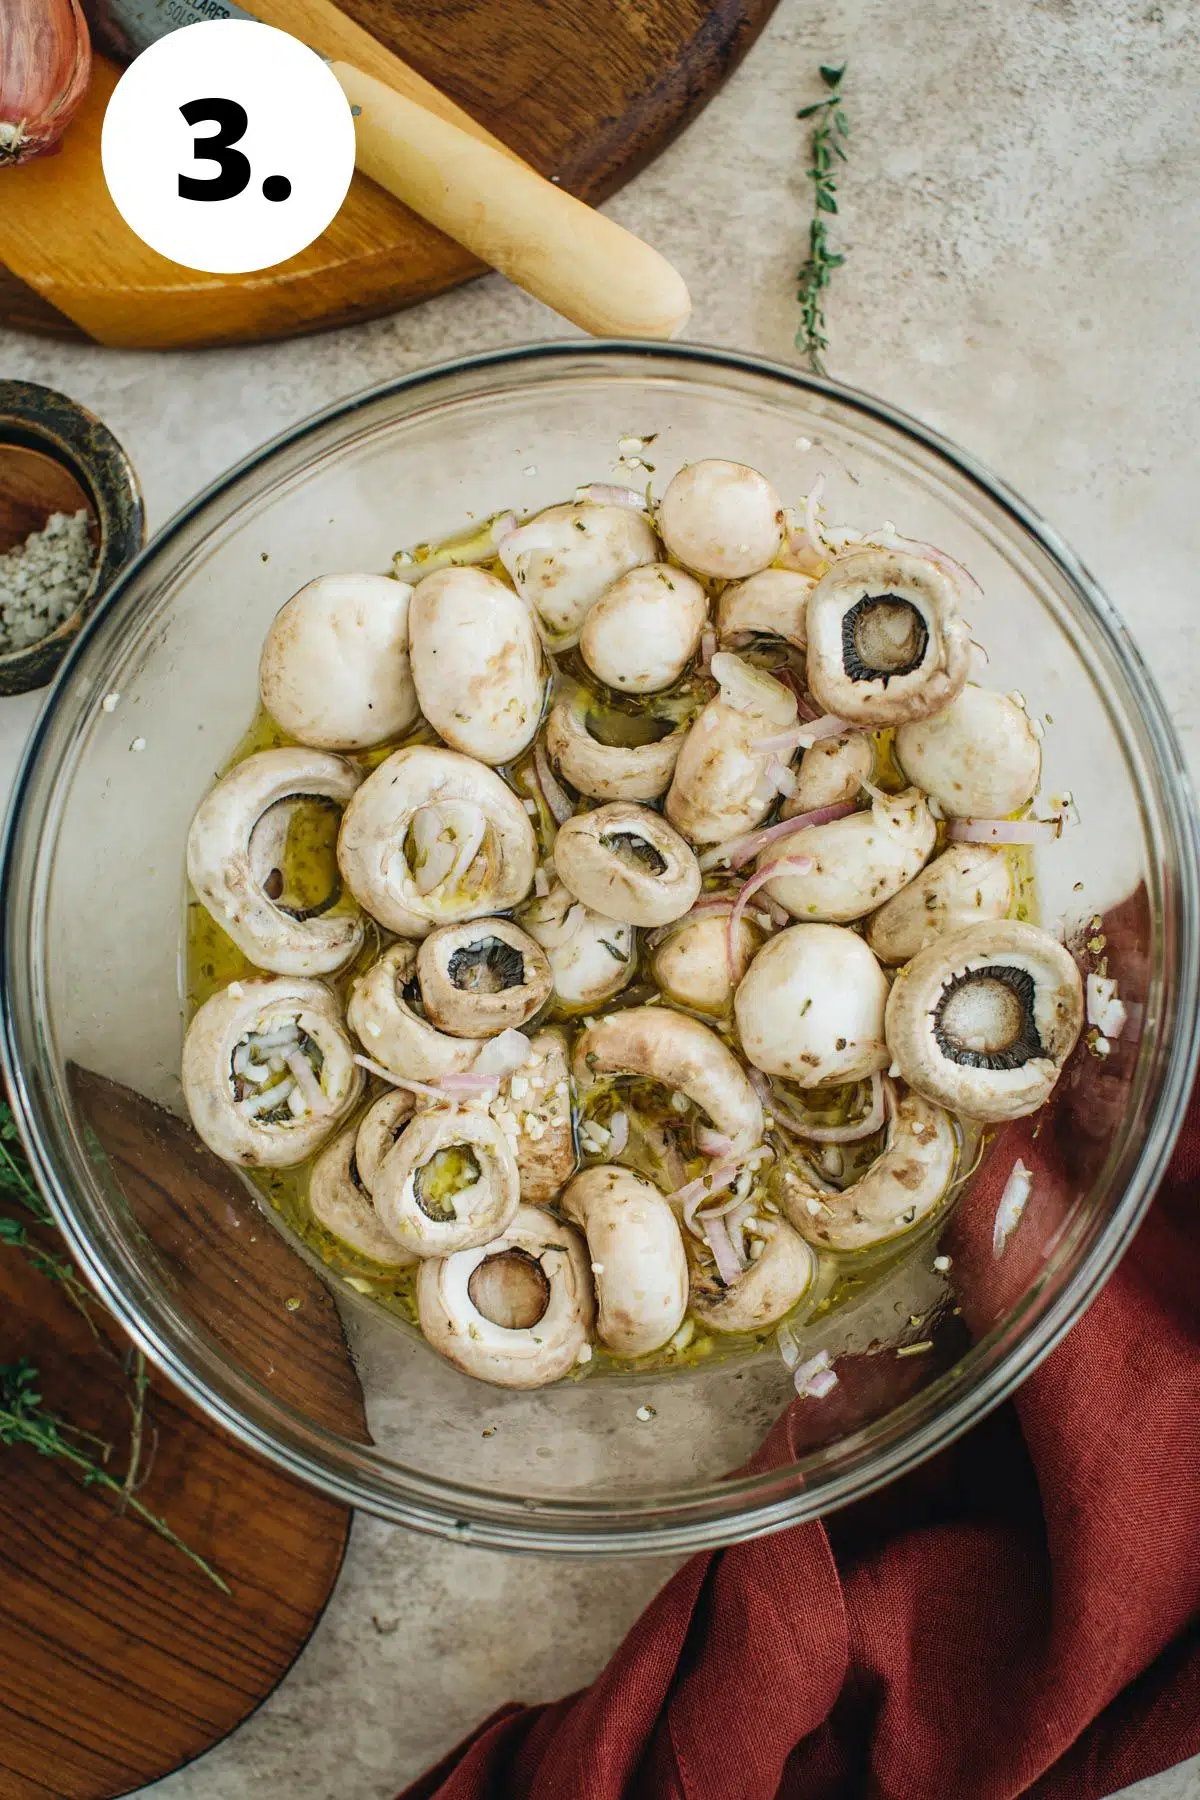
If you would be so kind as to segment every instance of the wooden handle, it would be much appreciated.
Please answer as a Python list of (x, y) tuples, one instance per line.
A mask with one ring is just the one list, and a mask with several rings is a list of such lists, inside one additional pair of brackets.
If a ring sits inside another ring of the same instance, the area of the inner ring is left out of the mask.
[(684, 280), (659, 252), (609, 219), (551, 183), (509, 153), (482, 140), (350, 64), (335, 60), (331, 66), (356, 113), (357, 165), (369, 177), (472, 252), (592, 335), (660, 339), (676, 336), (690, 316), (690, 300)]

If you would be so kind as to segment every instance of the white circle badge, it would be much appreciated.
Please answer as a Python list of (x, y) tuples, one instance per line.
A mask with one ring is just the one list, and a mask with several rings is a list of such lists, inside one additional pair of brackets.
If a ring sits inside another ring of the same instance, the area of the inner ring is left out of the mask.
[(333, 73), (317, 54), (287, 33), (254, 21), (214, 20), (178, 28), (145, 49), (121, 76), (105, 111), (101, 147), (103, 171), (113, 202), (130, 228), (153, 249), (185, 267), (211, 273), (242, 273), (270, 268), (299, 253), (328, 227), (344, 200), (354, 169), (355, 135), (350, 106)]

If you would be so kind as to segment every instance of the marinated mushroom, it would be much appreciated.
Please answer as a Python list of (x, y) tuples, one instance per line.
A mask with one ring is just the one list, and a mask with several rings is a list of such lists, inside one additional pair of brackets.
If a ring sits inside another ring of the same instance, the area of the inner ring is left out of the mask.
[[(664, 936), (653, 946), (651, 970), (655, 983), (666, 997), (693, 1010), (719, 1015), (728, 1012), (734, 995), (727, 944), (729, 906), (712, 911), (689, 916), (664, 929)], [(745, 969), (762, 944), (764, 936), (763, 926), (743, 912), (737, 926), (738, 966)]]
[(888, 996), (887, 978), (863, 938), (844, 926), (822, 923), (793, 925), (772, 937), (757, 954), (735, 992), (734, 1013), (743, 1049), (750, 1062), (765, 1073), (786, 1076), (803, 1088), (849, 1082), (887, 1067), (890, 1059), (884, 1036), (884, 1011)]
[(1067, 950), (1041, 929), (1015, 920), (978, 923), (937, 938), (898, 973), (887, 1004), (886, 1033), (891, 1056), (908, 1085), (932, 1101), (975, 1120), (993, 1122), (1025, 1116), (1046, 1102), (1078, 1038), (1083, 1023), (1083, 986), (1077, 966)]
[(348, 1023), (370, 1058), (403, 1079), (430, 1082), (446, 1074), (467, 1072), (482, 1047), (482, 1039), (452, 1035), (439, 1029), (425, 1017), (419, 977), (416, 945), (402, 941), (395, 944), (352, 984), (347, 1009)]
[(667, 563), (650, 563), (627, 572), (602, 594), (587, 614), (580, 637), (580, 652), (588, 668), (606, 685), (624, 692), (642, 694), (660, 691), (678, 681), (697, 651), (708, 612), (708, 596), (701, 583), (684, 571)]
[[(768, 895), (798, 919), (844, 923), (862, 917), (905, 887), (918, 874), (934, 847), (937, 826), (919, 789), (909, 788), (900, 794), (876, 798), (870, 808), (806, 829), (786, 842), (786, 850), (800, 852), (812, 863), (807, 872), (783, 874), (765, 884)], [(773, 846), (758, 859), (760, 869), (779, 859), (779, 847)]]
[(519, 1028), (541, 1009), (552, 992), (553, 981), (549, 963), (540, 946), (508, 918), (488, 918), (440, 928), (423, 941), (417, 954), (417, 974), (426, 1014), (439, 1029), (460, 1037), (487, 1038), (507, 1028)]
[(785, 536), (785, 516), (780, 498), (766, 478), (749, 466), (719, 459), (705, 459), (682, 467), (666, 487), (657, 512), (657, 526), (670, 552), (687, 568), (708, 576), (729, 579), (745, 578), (767, 567), (779, 553)]
[(264, 707), (289, 735), (314, 748), (352, 750), (368, 748), (406, 732), (418, 718), (419, 705), (409, 662), (409, 607), (412, 590), (406, 583), (373, 573), (325, 575), (305, 585), (283, 605), (269, 628), (260, 657), (259, 686)]
[(362, 906), (388, 929), (413, 938), (426, 936), (433, 926), (506, 910), (523, 900), (532, 886), (537, 857), (533, 827), (519, 799), (496, 773), (473, 759), (439, 747), (415, 746), (398, 750), (367, 777), (345, 811), (338, 843), (338, 859), (344, 880)]
[(710, 1265), (693, 1258), (689, 1309), (709, 1329), (726, 1333), (755, 1332), (775, 1324), (793, 1310), (812, 1286), (817, 1262), (810, 1247), (781, 1216), (755, 1213), (729, 1231), (736, 1258), (744, 1265), (734, 1280), (728, 1282)]
[(795, 792), (784, 800), (780, 816), (785, 819), (856, 799), (864, 783), (871, 779), (875, 759), (874, 746), (869, 736), (858, 732), (850, 732), (817, 740), (804, 751), (797, 771)]
[(587, 1355), (595, 1315), (588, 1256), (583, 1238), (575, 1228), (534, 1207), (522, 1206), (502, 1234), (484, 1245), (423, 1263), (418, 1275), (417, 1294), (420, 1327), (430, 1345), (467, 1375), (502, 1386), (521, 1389), (541, 1387), (566, 1375)]
[[(362, 780), (356, 768), (339, 758), (310, 748), (279, 748), (253, 754), (226, 774), (202, 801), (192, 821), (187, 840), (187, 875), (202, 904), (237, 946), (259, 967), (283, 974), (320, 975), (340, 969), (357, 954), (363, 940), (364, 924), (358, 912), (329, 912), (341, 898), (341, 881), (333, 854), (322, 856), (322, 835), (331, 837), (341, 812)], [(289, 838), (297, 848), (289, 855)]]
[(375, 1174), (372, 1199), (383, 1226), (404, 1248), (421, 1258), (439, 1258), (489, 1242), (510, 1224), (519, 1202), (519, 1175), (515, 1155), (502, 1128), (486, 1112), (464, 1107), (439, 1105), (417, 1114), (382, 1161)]
[(689, 841), (696, 844), (718, 844), (753, 829), (765, 818), (778, 794), (770, 778), (771, 752), (761, 749), (762, 742), (797, 725), (797, 704), (794, 694), (780, 682), (728, 652), (720, 652), (712, 658), (712, 672), (722, 689), (697, 717), (680, 751), (665, 805), (668, 818)]
[[(628, 727), (620, 733), (614, 716), (601, 710), (582, 689), (560, 697), (552, 707), (546, 730), (546, 751), (566, 779), (579, 792), (601, 800), (649, 801), (657, 798), (668, 789), (687, 731), (686, 722), (655, 718), (647, 712), (620, 722)], [(624, 737), (641, 741), (619, 741)]]
[(356, 1254), (389, 1269), (398, 1270), (412, 1265), (417, 1259), (398, 1244), (382, 1226), (356, 1160), (357, 1129), (350, 1126), (321, 1151), (312, 1168), (309, 1185), (309, 1202), (314, 1217), (327, 1232)]
[(583, 502), (550, 506), (501, 540), (497, 551), (520, 596), (528, 603), (549, 646), (559, 652), (577, 643), (586, 615), (602, 594), (627, 571), (658, 560), (660, 546), (654, 530), (643, 512), (622, 504)]
[(458, 566), (427, 575), (413, 590), (409, 623), (412, 675), (424, 715), (450, 747), (491, 765), (511, 762), (529, 746), (537, 730), (543, 703), (545, 679), (537, 634), (527, 606), (507, 585), (480, 568)]
[(969, 685), (953, 703), (929, 719), (903, 726), (896, 734), (895, 753), (907, 777), (935, 799), (948, 817), (1004, 818), (1022, 809), (1035, 795), (1041, 775), (1041, 750), (1027, 712), (1008, 696)]
[(305, 1161), (337, 1128), (357, 1102), (364, 1081), (343, 1026), (338, 999), (322, 981), (277, 977), (233, 982), (206, 1001), (196, 1012), (184, 1037), (181, 1084), (190, 1115), (200, 1137), (217, 1154), (242, 1166), (283, 1167)]
[(578, 1174), (560, 1197), (563, 1211), (586, 1235), (598, 1306), (597, 1337), (617, 1356), (637, 1358), (662, 1348), (680, 1327), (687, 1309), (689, 1285), (687, 1264), (679, 1226), (671, 1207), (654, 1186), (632, 1171), (616, 1165), (597, 1165)]
[(807, 647), (805, 619), (808, 597), (814, 584), (811, 578), (786, 569), (766, 568), (744, 580), (731, 583), (723, 589), (717, 604), (716, 625), (718, 640), (723, 648), (733, 647), (758, 637), (776, 637), (802, 651)]
[(952, 845), (874, 913), (866, 928), (867, 941), (880, 961), (892, 965), (907, 962), (932, 938), (983, 920), (1002, 920), (1010, 914), (1016, 893), (1011, 862), (1003, 850), (981, 845)]
[(569, 819), (558, 830), (554, 847), (555, 868), (562, 883), (587, 907), (635, 926), (656, 927), (689, 912), (701, 888), (700, 868), (690, 847), (660, 815), (636, 804), (615, 802)]
[(892, 1239), (926, 1218), (946, 1193), (957, 1155), (957, 1139), (949, 1114), (915, 1093), (906, 1093), (891, 1105), (884, 1149), (860, 1178), (842, 1190), (813, 1184), (791, 1161), (781, 1169), (773, 1191), (790, 1222), (813, 1246), (843, 1252), (862, 1250)]
[(373, 1189), (378, 1168), (413, 1116), (416, 1106), (415, 1096), (405, 1089), (393, 1088), (388, 1090), (373, 1103), (358, 1125), (354, 1149), (354, 1162), (361, 1185), (369, 1194)]
[(598, 913), (577, 900), (563, 882), (555, 882), (546, 896), (533, 899), (521, 912), (521, 924), (546, 953), (551, 969), (556, 999), (564, 1009), (588, 1010), (615, 996), (629, 983), (636, 968), (636, 935), (633, 926)]
[(573, 1131), (567, 1046), (562, 1032), (552, 1028), (534, 1034), (526, 1062), (507, 1079), (491, 1112), (508, 1136), (517, 1161), (522, 1204), (537, 1205), (553, 1200), (575, 1171), (577, 1160)]
[(970, 640), (959, 611), (961, 584), (953, 573), (955, 565), (932, 561), (908, 551), (871, 547), (838, 556), (813, 589), (807, 606), (808, 686), (825, 711), (855, 724), (882, 727), (926, 717), (947, 705), (963, 689), (969, 668)]
[(700, 1021), (659, 1005), (624, 1008), (588, 1026), (576, 1040), (572, 1065), (582, 1108), (591, 1092), (611, 1077), (623, 1075), (643, 1076), (690, 1100), (729, 1143), (727, 1157), (742, 1158), (762, 1140), (763, 1106), (738, 1061), (716, 1033)]

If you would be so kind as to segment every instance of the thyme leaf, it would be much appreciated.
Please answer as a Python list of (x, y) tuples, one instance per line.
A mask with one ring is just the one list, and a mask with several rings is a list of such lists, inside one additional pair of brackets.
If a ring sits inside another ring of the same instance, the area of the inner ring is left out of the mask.
[(813, 120), (808, 174), (813, 186), (813, 214), (809, 229), (808, 255), (799, 272), (797, 297), (802, 314), (795, 341), (814, 373), (825, 374), (823, 355), (827, 345), (824, 297), (834, 271), (843, 265), (846, 256), (831, 249), (827, 229), (827, 218), (838, 213), (835, 159), (846, 162), (850, 126), (842, 102), (841, 83), (847, 64), (836, 67), (821, 65), (818, 73), (829, 92), (826, 97), (801, 109), (796, 116), (801, 120)]

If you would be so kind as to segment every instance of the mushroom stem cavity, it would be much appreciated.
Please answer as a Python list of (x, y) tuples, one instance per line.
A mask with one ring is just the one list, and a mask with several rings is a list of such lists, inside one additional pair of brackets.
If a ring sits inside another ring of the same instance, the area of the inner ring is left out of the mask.
[(561, 882), (583, 903), (598, 912), (636, 926), (657, 927), (684, 915), (691, 907), (701, 888), (701, 873), (691, 848), (660, 815), (636, 804), (616, 802), (573, 817), (562, 825), (555, 840), (554, 861)]
[(423, 941), (417, 954), (417, 972), (425, 1013), (438, 1028), (460, 1037), (488, 1038), (504, 1030), (516, 1030), (536, 1014), (552, 992), (553, 976), (543, 949), (512, 920), (493, 918), (440, 928)]
[(386, 1229), (407, 1249), (422, 1258), (441, 1257), (488, 1242), (509, 1224), (519, 1204), (519, 1174), (515, 1157), (504, 1132), (487, 1113), (463, 1107), (438, 1107), (417, 1114), (377, 1169), (373, 1194), (376, 1209)]
[(935, 1011), (934, 1038), (943, 1055), (958, 1064), (982, 1069), (1014, 1070), (1044, 1053), (1034, 1017), (1035, 979), (1028, 969), (1000, 963), (973, 969), (953, 977), (943, 989)]

